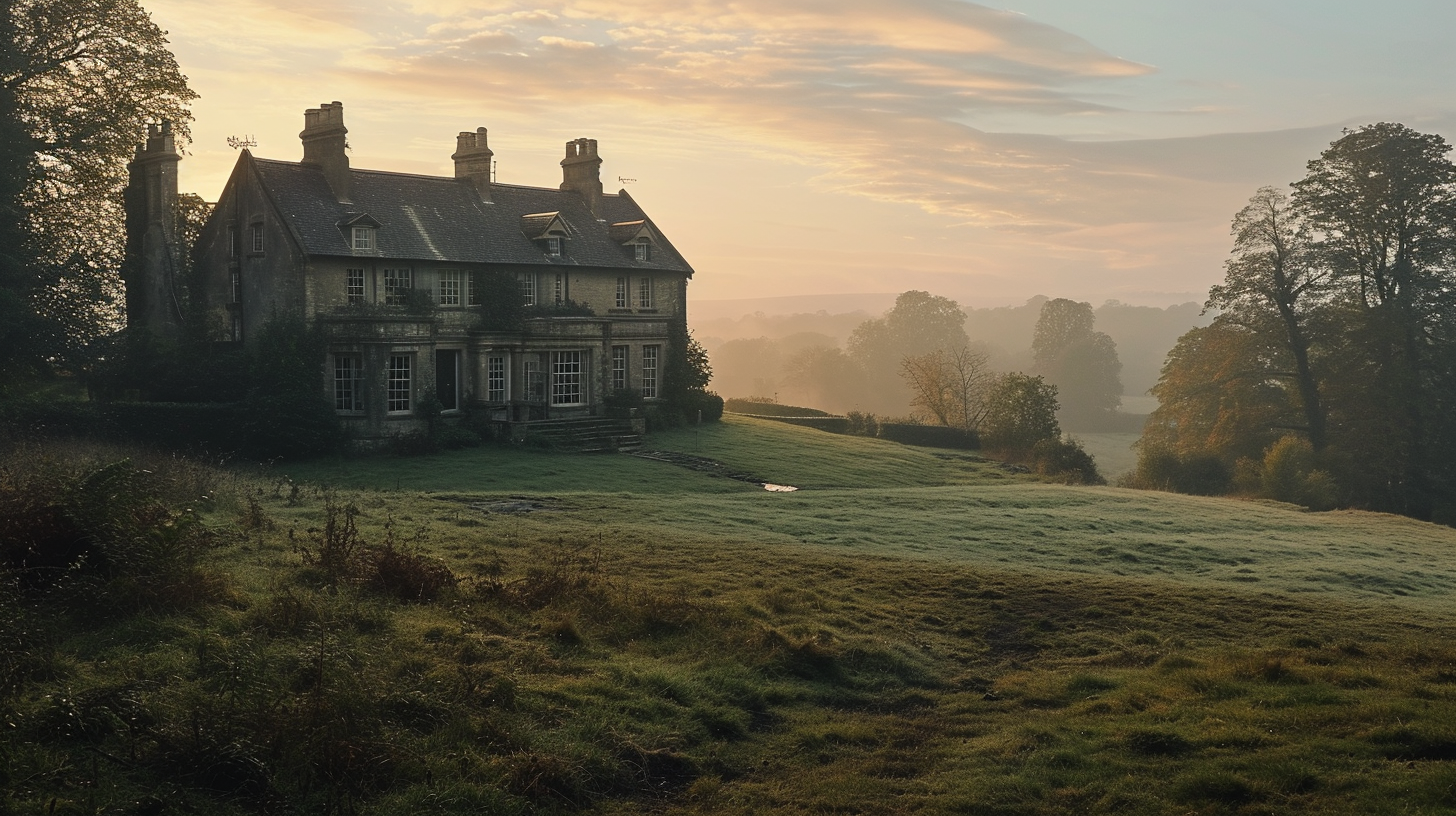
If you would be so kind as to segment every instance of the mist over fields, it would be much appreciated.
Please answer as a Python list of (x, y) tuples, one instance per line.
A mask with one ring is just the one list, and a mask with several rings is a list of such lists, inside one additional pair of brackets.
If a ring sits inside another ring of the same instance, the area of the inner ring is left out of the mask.
[[(714, 373), (711, 388), (725, 397), (776, 397), (780, 403), (812, 398), (785, 371), (785, 364), (793, 357), (813, 349), (843, 349), (851, 332), (863, 322), (880, 316), (894, 304), (895, 294), (835, 295), (819, 299), (787, 298), (699, 303), (689, 313), (695, 337), (709, 351)], [(1194, 327), (1207, 325), (1212, 316), (1201, 314), (1202, 304), (1190, 302), (1163, 307), (1139, 306), (1108, 300), (1095, 308), (1096, 328), (1113, 338), (1122, 364), (1123, 410), (1128, 413), (1146, 414), (1156, 405), (1147, 392), (1157, 381), (1164, 358), (1179, 336)], [(1033, 364), (1031, 347), (1034, 328), (1046, 295), (1037, 295), (1020, 305), (966, 309), (965, 331), (970, 341), (989, 356), (993, 367), (1002, 371), (1031, 371)], [(798, 404), (830, 410), (846, 410), (855, 406)]]

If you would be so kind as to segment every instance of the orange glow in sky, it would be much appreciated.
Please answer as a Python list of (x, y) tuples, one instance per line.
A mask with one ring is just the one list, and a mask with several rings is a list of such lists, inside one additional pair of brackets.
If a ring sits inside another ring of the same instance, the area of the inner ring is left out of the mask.
[[(236, 157), (226, 137), (253, 135), (259, 157), (297, 160), (303, 111), (325, 101), (343, 101), (354, 167), (450, 176), (456, 132), (487, 126), (502, 182), (555, 187), (565, 141), (585, 136), (599, 140), (609, 192), (619, 176), (697, 270), (692, 295), (703, 300), (926, 289), (977, 306), (1019, 302), (1034, 294), (1158, 305), (1199, 299), (1222, 275), (1230, 218), (1259, 185), (1288, 183), (1345, 126), (1391, 118), (1436, 133), (1456, 119), (1441, 89), (1411, 77), (1451, 73), (1382, 58), (1382, 47), (1450, 62), (1449, 50), (1421, 39), (1449, 29), (1456, 11), (1416, 0), (1383, 4), (1388, 25), (1367, 19), (1367, 4), (1296, 0), (1281, 4), (1230, 2), (1217, 17), (1157, 0), (1023, 0), (1011, 11), (954, 0), (415, 0), (387, 3), (328, 0), (237, 0), (224, 4), (144, 0), (199, 94), (192, 147), (182, 167), (181, 188), (215, 199)], [(1251, 47), (1279, 25), (1308, 25), (1307, 36), (1267, 50)], [(1357, 34), (1367, 48), (1352, 66), (1320, 62)], [(1403, 11), (1428, 15), (1411, 34)]]

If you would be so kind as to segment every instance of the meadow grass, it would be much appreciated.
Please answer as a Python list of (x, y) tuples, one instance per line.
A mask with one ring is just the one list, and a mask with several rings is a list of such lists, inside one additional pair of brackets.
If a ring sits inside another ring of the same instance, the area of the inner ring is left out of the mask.
[[(646, 459), (481, 449), (423, 458), (325, 462), (213, 479), (207, 521), (223, 540), (205, 564), (226, 588), (215, 601), (124, 616), (50, 619), (21, 603), (3, 628), (4, 812), (657, 813), (807, 814), (812, 813), (1446, 813), (1456, 811), (1455, 530), (1359, 512), (1311, 513), (1285, 505), (1044, 484), (976, 458), (740, 418), (651, 437), (650, 445), (723, 461), (734, 469), (805, 488), (788, 495)], [(407, 602), (379, 585), (369, 559), (320, 556), (348, 507), (360, 554), (377, 553), (384, 541), (420, 573), (446, 566), (453, 581), (433, 602)]]

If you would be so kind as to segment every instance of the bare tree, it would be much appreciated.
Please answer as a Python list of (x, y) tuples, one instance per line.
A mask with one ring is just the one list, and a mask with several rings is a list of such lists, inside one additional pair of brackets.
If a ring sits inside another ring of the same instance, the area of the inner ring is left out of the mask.
[(984, 416), (986, 408), (986, 394), (997, 378), (989, 367), (988, 356), (967, 346), (951, 351), (940, 349), (916, 356), (908, 356), (902, 359), (901, 374), (912, 391), (912, 407), (923, 409), (943, 425), (975, 431)]

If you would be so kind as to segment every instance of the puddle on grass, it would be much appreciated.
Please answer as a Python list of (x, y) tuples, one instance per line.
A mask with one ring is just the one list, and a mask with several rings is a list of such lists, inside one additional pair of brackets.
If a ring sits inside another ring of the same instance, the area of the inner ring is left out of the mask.
[(799, 488), (793, 486), (781, 485), (769, 483), (763, 483), (763, 488), (769, 492), (779, 492), (783, 493), (790, 492), (794, 492), (799, 490)]

